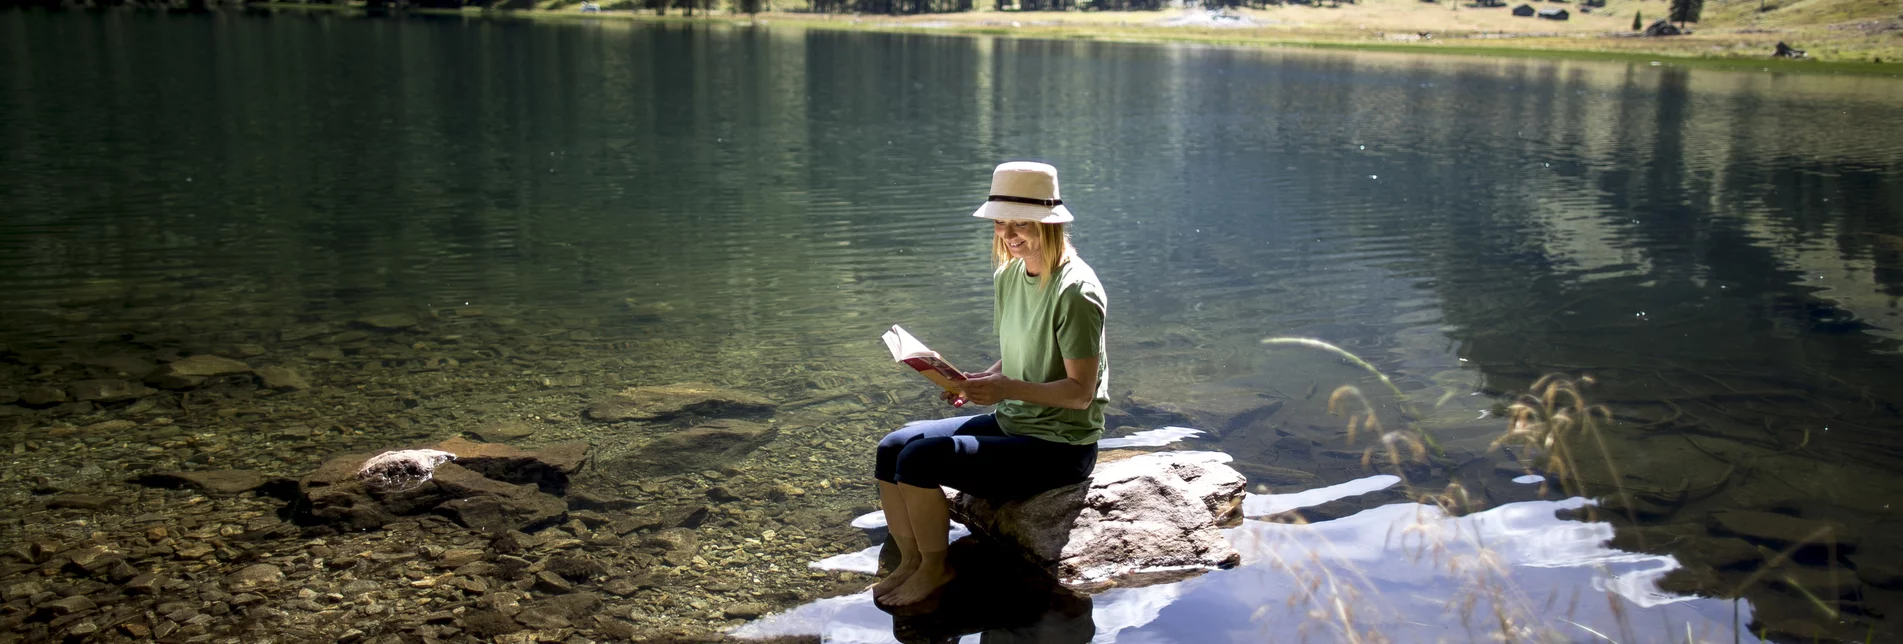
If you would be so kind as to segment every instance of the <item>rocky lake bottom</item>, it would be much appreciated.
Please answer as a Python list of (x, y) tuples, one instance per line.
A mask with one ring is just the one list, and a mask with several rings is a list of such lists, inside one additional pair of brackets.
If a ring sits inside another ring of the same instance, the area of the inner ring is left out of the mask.
[[(510, 324), (467, 309), (443, 322), (398, 315), (272, 331), (267, 342), (181, 349), (167, 341), (137, 338), (79, 349), (0, 349), (0, 425), (13, 461), (0, 477), (3, 607), (0, 640), (325, 641), (594, 641), (719, 639), (721, 630), (801, 599), (862, 588), (865, 575), (810, 570), (805, 563), (867, 547), (866, 535), (847, 524), (873, 507), (868, 462), (878, 435), (867, 427), (900, 425), (900, 415), (869, 411), (861, 396), (840, 391), (779, 401), (723, 389), (682, 401), (661, 417), (592, 419), (586, 389), (618, 366), (610, 356), (582, 330), (534, 347), (508, 347)], [(396, 516), (376, 529), (299, 520), (297, 483), (331, 456), (430, 444), (458, 436), (528, 448), (581, 441), (595, 466), (578, 472), (554, 518), (472, 530), (437, 512)], [(718, 432), (715, 440), (647, 446), (677, 430)], [(168, 472), (212, 472), (208, 477), (153, 475)]]
[[(499, 642), (722, 641), (754, 620), (857, 594), (873, 580), (864, 566), (814, 566), (874, 548), (882, 535), (853, 525), (877, 508), (869, 465), (878, 437), (912, 419), (949, 414), (924, 386), (884, 391), (889, 363), (769, 367), (654, 335), (460, 308), (433, 315), (388, 314), (328, 322), (299, 321), (174, 332), (100, 333), (93, 341), (0, 345), (0, 445), (12, 458), (0, 479), (0, 642), (101, 641), (232, 642)], [(1675, 554), (1685, 567), (1659, 584), (1675, 592), (1721, 597), (1750, 587), (1759, 633), (1847, 633), (1879, 622), (1903, 576), (1879, 534), (1857, 535), (1833, 518), (1733, 502), (1763, 490), (1732, 468), (1675, 483), (1641, 471), (1625, 477), (1641, 494), (1608, 504), (1612, 521), (1645, 519), (1591, 540), (1631, 550)], [(1113, 436), (1178, 422), (1212, 428), (1210, 439), (1191, 445), (1134, 442), (1140, 449), (1217, 449), (1233, 453), (1255, 492), (1305, 490), (1387, 473), (1409, 484), (1285, 509), (1255, 497), (1250, 526), (1330, 523), (1379, 506), (1420, 502), (1459, 514), (1555, 496), (1546, 486), (1526, 484), (1527, 465), (1473, 437), (1432, 458), (1393, 466), (1306, 435), (1320, 425), (1265, 418), (1299, 415), (1265, 396), (1237, 406), (1190, 409), (1125, 396), (1112, 411)], [(460, 453), (426, 492), (398, 495), (364, 491), (340, 474), (375, 453), (420, 446)], [(1831, 626), (1809, 613), (1819, 595), (1844, 618)], [(766, 632), (765, 639), (814, 640), (816, 632)], [(1717, 514), (1698, 505), (1724, 488)], [(1472, 494), (1452, 501), (1450, 483)]]

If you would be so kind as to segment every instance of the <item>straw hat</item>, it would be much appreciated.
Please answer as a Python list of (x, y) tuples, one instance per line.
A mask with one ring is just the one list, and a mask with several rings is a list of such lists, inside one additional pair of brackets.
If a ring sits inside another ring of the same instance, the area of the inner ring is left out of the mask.
[(1051, 224), (1071, 222), (1075, 218), (1064, 206), (1060, 197), (1056, 168), (1048, 164), (1032, 162), (1006, 162), (995, 168), (987, 202), (973, 213), (975, 217), (1000, 220), (1027, 220)]

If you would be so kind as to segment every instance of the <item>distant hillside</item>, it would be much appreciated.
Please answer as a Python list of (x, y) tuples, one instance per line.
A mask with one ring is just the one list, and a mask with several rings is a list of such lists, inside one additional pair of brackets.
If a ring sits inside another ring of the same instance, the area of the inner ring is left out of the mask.
[(1704, 25), (1718, 27), (1791, 27), (1837, 25), (1846, 23), (1888, 21), (1894, 25), (1903, 11), (1896, 0), (1762, 0), (1763, 12), (1759, 0), (1729, 0), (1722, 2), (1708, 1), (1704, 8)]

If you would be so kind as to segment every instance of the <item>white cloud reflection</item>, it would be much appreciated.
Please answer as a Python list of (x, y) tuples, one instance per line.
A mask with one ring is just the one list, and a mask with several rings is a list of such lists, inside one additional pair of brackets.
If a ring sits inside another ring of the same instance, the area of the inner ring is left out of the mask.
[(1141, 431), (1124, 437), (1099, 439), (1099, 449), (1109, 449), (1133, 447), (1158, 447), (1168, 445), (1179, 440), (1204, 434), (1202, 430), (1180, 427), (1168, 426), (1157, 429)]

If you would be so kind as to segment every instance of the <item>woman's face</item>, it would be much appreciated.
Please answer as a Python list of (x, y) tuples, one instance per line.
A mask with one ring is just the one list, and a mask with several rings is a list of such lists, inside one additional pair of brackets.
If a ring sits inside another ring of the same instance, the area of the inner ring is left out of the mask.
[(1006, 246), (1013, 257), (1025, 260), (1027, 264), (1041, 256), (1041, 242), (1038, 235), (1037, 223), (1027, 220), (994, 220), (994, 233)]

